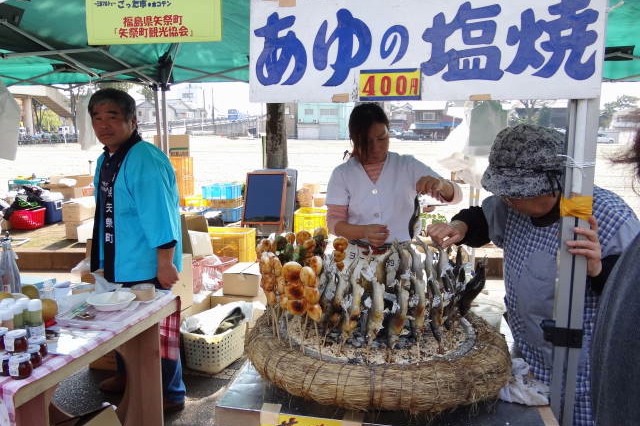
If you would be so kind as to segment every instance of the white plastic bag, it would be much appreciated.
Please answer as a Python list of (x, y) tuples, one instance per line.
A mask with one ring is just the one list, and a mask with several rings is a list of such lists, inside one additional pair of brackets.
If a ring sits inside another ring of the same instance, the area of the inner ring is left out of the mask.
[(514, 358), (512, 361), (512, 376), (508, 384), (501, 389), (499, 393), (499, 398), (504, 401), (522, 404), (529, 406), (538, 406), (549, 405), (549, 386), (532, 377), (529, 373), (529, 365), (521, 358)]

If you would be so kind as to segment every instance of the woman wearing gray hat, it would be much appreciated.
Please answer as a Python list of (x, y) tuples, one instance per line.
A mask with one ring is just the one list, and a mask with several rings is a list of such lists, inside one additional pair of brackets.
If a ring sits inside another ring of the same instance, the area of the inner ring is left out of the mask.
[[(598, 311), (591, 352), (591, 362), (593, 369), (591, 384), (595, 425), (622, 425), (640, 421), (639, 387), (640, 381), (640, 370), (638, 366), (638, 357), (640, 353), (640, 329), (639, 325), (640, 305), (640, 292), (638, 285), (640, 274), (640, 233), (628, 247), (611, 273), (604, 288)], [(615, 162), (634, 165), (636, 179), (640, 180), (640, 129), (636, 134), (634, 144), (626, 153), (616, 159)]]
[[(426, 231), (435, 243), (445, 247), (454, 244), (466, 244), (477, 248), (491, 241), (503, 249), (507, 315), (516, 348), (527, 363), (535, 377), (546, 384), (550, 383), (552, 367), (552, 345), (544, 339), (540, 324), (542, 320), (553, 318), (553, 311), (557, 265), (556, 260), (559, 244), (560, 201), (562, 192), (561, 178), (565, 169), (564, 152), (564, 135), (552, 129), (523, 124), (502, 130), (496, 137), (489, 156), (489, 165), (482, 178), (482, 186), (493, 195), (484, 200), (481, 207), (473, 207), (463, 210), (453, 217), (451, 223), (431, 225)], [(621, 198), (609, 191), (595, 186), (593, 192), (593, 216), (589, 218), (590, 229), (575, 228), (575, 233), (585, 238), (566, 242), (568, 251), (575, 255), (584, 255), (587, 260), (587, 275), (583, 319), (584, 332), (581, 357), (577, 380), (574, 413), (574, 425), (593, 425), (589, 384), (590, 370), (588, 355), (599, 295), (610, 271), (620, 255), (640, 229), (640, 223), (631, 209)]]

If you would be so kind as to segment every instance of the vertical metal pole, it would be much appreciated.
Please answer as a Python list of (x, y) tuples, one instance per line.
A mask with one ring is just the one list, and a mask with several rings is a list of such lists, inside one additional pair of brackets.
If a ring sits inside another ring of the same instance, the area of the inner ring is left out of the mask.
[(161, 95), (162, 100), (161, 111), (162, 116), (163, 130), (161, 138), (161, 149), (164, 153), (168, 155), (169, 153), (168, 146), (169, 148), (168, 135), (168, 127), (166, 105), (166, 89), (163, 87), (161, 91), (162, 97)]
[[(566, 250), (565, 241), (577, 238), (572, 229), (577, 226), (584, 228), (589, 226), (587, 222), (573, 217), (562, 217), (560, 230), (561, 238), (558, 254), (558, 271), (554, 310), (555, 327), (577, 330), (583, 329), (584, 296), (586, 283), (586, 259), (582, 256), (574, 257)], [(582, 348), (554, 347), (551, 388), (551, 409), (562, 425), (572, 425), (578, 366)], [(579, 165), (595, 161), (596, 139), (598, 121), (599, 99), (571, 100), (569, 104), (569, 124), (567, 132), (567, 154)], [(574, 195), (593, 195), (594, 167), (571, 167), (567, 166), (565, 176), (563, 196), (568, 199)]]
[(154, 92), (155, 115), (156, 129), (156, 133), (158, 138), (157, 143), (158, 148), (162, 149), (162, 122), (161, 124), (162, 118), (160, 112), (159, 102), (158, 95), (158, 86), (154, 84), (153, 88)]

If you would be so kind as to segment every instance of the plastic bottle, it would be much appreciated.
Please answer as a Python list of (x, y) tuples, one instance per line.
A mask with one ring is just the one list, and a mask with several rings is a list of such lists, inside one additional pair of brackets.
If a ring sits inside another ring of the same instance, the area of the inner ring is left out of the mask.
[(33, 299), (28, 301), (27, 315), (25, 320), (28, 333), (30, 337), (37, 336), (45, 336), (45, 328), (42, 315), (42, 304), (41, 300), (37, 299)]

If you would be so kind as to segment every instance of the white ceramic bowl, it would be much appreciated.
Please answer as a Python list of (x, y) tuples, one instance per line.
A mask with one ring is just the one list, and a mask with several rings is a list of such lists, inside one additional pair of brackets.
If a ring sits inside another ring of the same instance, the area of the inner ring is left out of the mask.
[(87, 303), (95, 307), (96, 310), (101, 311), (115, 311), (124, 309), (137, 297), (132, 292), (126, 291), (116, 291), (114, 292), (108, 292), (90, 295), (86, 300)]

